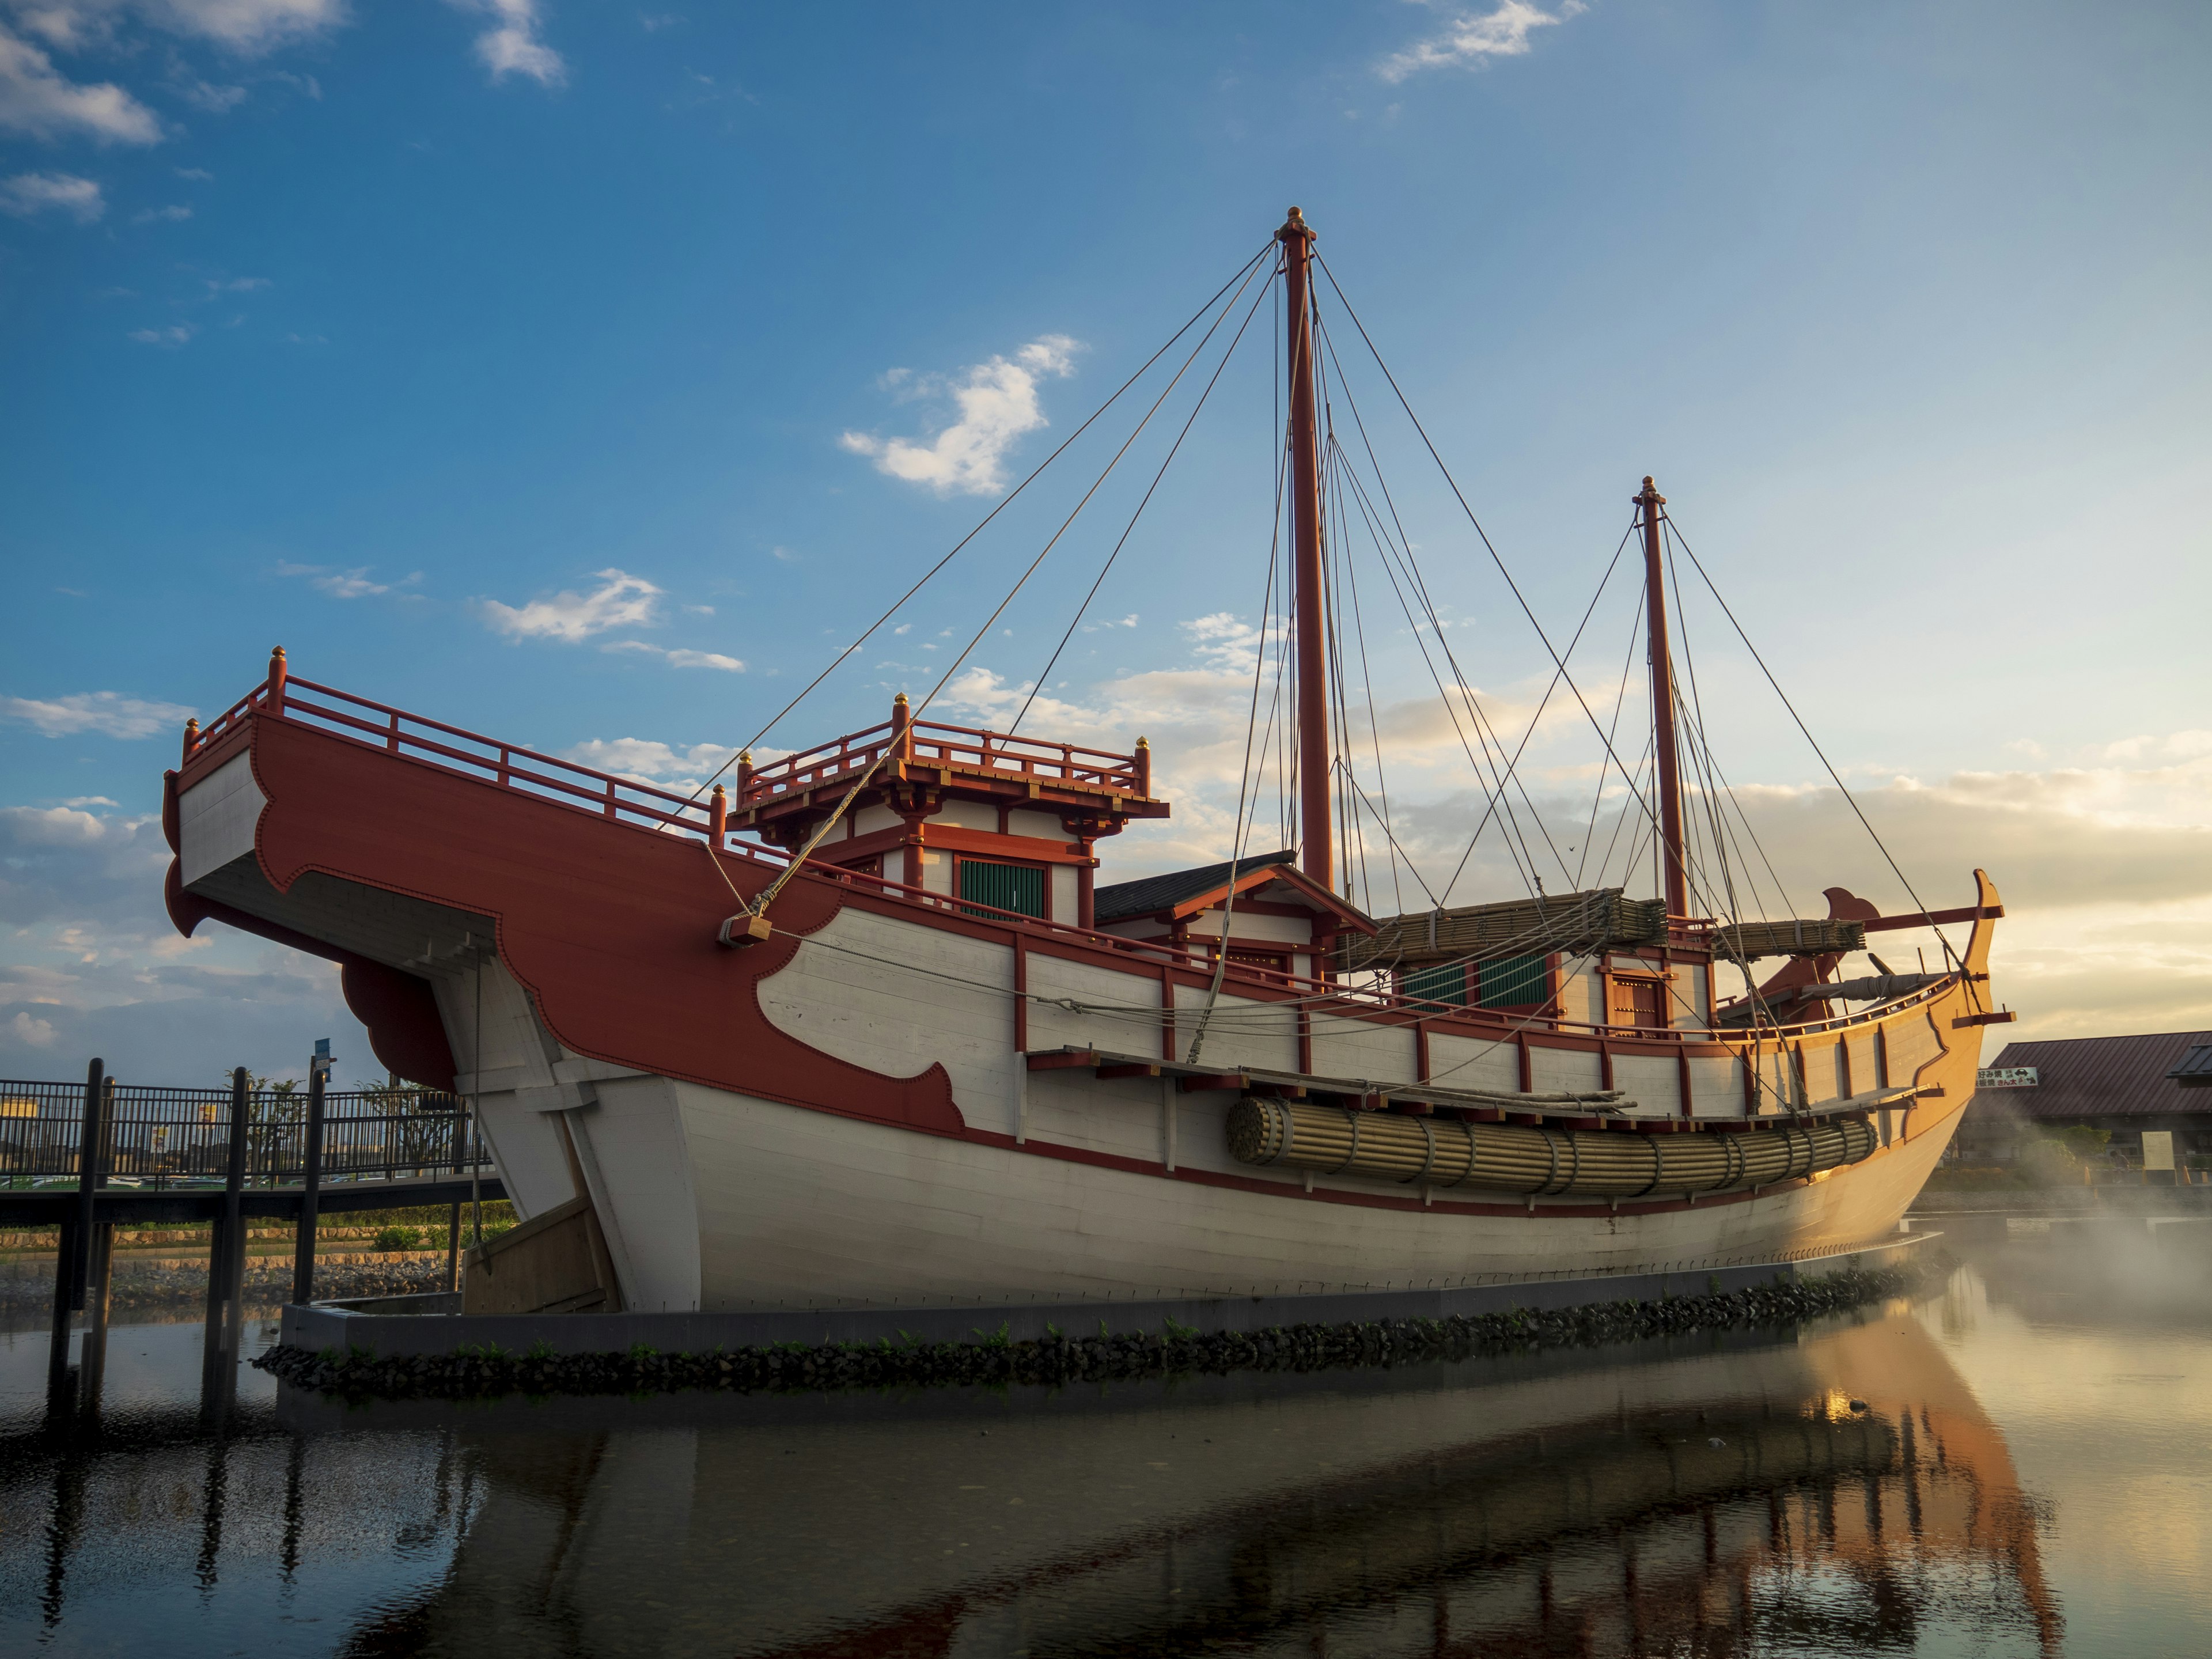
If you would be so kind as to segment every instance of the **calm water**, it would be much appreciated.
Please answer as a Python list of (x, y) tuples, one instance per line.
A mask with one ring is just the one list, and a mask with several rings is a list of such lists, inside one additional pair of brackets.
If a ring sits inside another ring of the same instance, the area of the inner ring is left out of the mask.
[(714, 1396), (338, 1408), (242, 1372), (233, 1428), (218, 1439), (198, 1426), (198, 1326), (118, 1327), (98, 1425), (58, 1440), (43, 1430), (44, 1334), (0, 1337), (0, 1652), (198, 1653), (925, 1656), (1073, 1655), (2205, 1655), (2212, 1571), (2212, 1225), (2007, 1234), (2002, 1223), (1954, 1244), (1967, 1262), (1939, 1297), (1786, 1334), (1322, 1378), (1237, 1378), (1097, 1390), (757, 1400)]

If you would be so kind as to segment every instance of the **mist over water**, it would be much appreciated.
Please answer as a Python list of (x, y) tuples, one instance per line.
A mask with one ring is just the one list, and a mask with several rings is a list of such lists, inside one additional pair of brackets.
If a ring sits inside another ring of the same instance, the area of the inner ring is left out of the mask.
[(215, 1652), (894, 1656), (1204, 1654), (1514, 1655), (2199, 1654), (2212, 1570), (2212, 1221), (2030, 1221), (1987, 1217), (1946, 1238), (1963, 1264), (1938, 1294), (1809, 1328), (1400, 1370), (1064, 1390), (347, 1405), (289, 1394), (246, 1368), (229, 1433), (213, 1437), (198, 1422), (199, 1326), (123, 1325), (112, 1334), (100, 1421), (59, 1437), (44, 1430), (45, 1334), (0, 1336), (0, 1650)]

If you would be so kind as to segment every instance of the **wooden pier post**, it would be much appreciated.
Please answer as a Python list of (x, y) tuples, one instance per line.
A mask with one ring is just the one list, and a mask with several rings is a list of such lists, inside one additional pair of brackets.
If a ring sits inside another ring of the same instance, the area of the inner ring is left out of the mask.
[(292, 1302), (303, 1305), (311, 1301), (318, 1222), (320, 1167), (324, 1133), (325, 1074), (320, 1058), (311, 1063), (301, 1206), (295, 1234), (295, 1272)]
[(246, 1172), (250, 1106), (247, 1069), (240, 1066), (233, 1072), (229, 1143), (223, 1211), (212, 1231), (201, 1406), (204, 1418), (225, 1417), (235, 1382), (236, 1349), (242, 1324), (242, 1289), (246, 1243), (240, 1202)]
[(68, 1356), (74, 1313), (83, 1308), (92, 1251), (100, 1148), (103, 1145), (102, 1118), (106, 1097), (104, 1061), (96, 1057), (88, 1063), (81, 1127), (77, 1201), (64, 1218), (58, 1232), (49, 1360), (48, 1406), (50, 1413), (67, 1412), (72, 1402)]
[(452, 1203), (449, 1226), (448, 1247), (445, 1290), (449, 1293), (459, 1290), (459, 1237), (461, 1207), (460, 1200), (457, 1200)]
[(98, 1412), (101, 1401), (109, 1326), (115, 1225), (112, 1221), (95, 1224), (87, 1293), (86, 1322), (79, 1366), (78, 1409), (87, 1414)]

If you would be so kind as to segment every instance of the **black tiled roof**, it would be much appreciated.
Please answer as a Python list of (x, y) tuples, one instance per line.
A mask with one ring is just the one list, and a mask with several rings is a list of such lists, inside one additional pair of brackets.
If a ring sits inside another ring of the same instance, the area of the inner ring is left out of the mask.
[[(1095, 921), (1099, 926), (1162, 910), (1227, 884), (1231, 866), (1225, 862), (1099, 887), (1093, 892)], [(1296, 851), (1288, 849), (1263, 854), (1249, 855), (1235, 861), (1239, 874), (1265, 867), (1294, 864)]]

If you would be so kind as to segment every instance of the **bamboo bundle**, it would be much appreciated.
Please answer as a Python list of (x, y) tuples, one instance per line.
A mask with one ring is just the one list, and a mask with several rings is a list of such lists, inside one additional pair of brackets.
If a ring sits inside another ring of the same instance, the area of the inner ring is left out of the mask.
[(1712, 949), (1723, 957), (1746, 961), (1760, 957), (1843, 954), (1865, 949), (1866, 924), (1863, 921), (1823, 919), (1753, 922), (1718, 927), (1712, 930)]
[(1863, 1160), (1875, 1150), (1877, 1137), (1863, 1120), (1833, 1120), (1813, 1125), (1780, 1125), (1748, 1133), (1698, 1132), (1658, 1136), (1467, 1122), (1246, 1097), (1231, 1109), (1227, 1122), (1230, 1151), (1241, 1163), (1275, 1164), (1443, 1188), (1467, 1185), (1533, 1194), (1639, 1197), (1656, 1193), (1711, 1192), (1778, 1182)]
[(1582, 951), (1665, 937), (1667, 921), (1664, 901), (1629, 900), (1618, 887), (1577, 893), (1419, 912), (1382, 920), (1374, 937), (1352, 936), (1340, 949), (1340, 966), (1346, 972), (1375, 967), (1415, 966), (1473, 957), (1542, 954), (1555, 951)]

